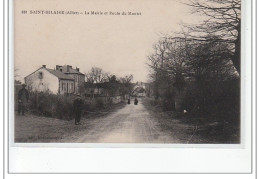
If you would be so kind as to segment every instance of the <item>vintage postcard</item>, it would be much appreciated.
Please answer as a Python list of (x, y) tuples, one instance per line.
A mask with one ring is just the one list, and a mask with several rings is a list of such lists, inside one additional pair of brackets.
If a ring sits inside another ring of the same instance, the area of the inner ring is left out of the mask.
[(10, 110), (8, 123), (9, 171), (15, 173), (140, 173), (252, 173), (252, 85), (252, 73), (250, 23), (250, 1), (232, 0), (100, 0), (14, 0), (10, 5), (9, 29), (10, 51)]
[(165, 0), (161, 1), (149, 0), (140, 1), (116, 0), (109, 1), (77, 0), (15, 0), (13, 4), (13, 38), (14, 47), (13, 51), (14, 73), (14, 102), (13, 139), (15, 143), (114, 143), (189, 144), (241, 144), (241, 139), (241, 54), (241, 0), (235, 0), (195, 0)]

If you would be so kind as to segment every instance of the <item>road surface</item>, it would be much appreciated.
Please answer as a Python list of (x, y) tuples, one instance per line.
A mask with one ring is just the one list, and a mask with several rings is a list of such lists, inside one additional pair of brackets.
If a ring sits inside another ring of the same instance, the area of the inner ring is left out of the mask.
[(90, 121), (84, 118), (81, 122), (83, 126), (86, 126), (86, 130), (81, 131), (73, 134), (68, 135), (63, 138), (61, 142), (91, 143), (181, 143), (177, 138), (177, 137), (162, 130), (158, 124), (157, 120), (149, 113), (142, 103), (142, 101), (140, 98), (138, 105), (134, 105), (132, 100), (131, 105), (127, 105), (123, 108), (104, 117), (101, 117)]

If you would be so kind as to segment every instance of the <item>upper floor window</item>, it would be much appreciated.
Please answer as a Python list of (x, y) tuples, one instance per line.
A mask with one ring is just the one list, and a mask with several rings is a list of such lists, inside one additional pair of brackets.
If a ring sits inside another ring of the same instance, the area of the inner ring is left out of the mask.
[(39, 74), (39, 79), (43, 79), (43, 74), (44, 73), (40, 72), (39, 72), (38, 76)]

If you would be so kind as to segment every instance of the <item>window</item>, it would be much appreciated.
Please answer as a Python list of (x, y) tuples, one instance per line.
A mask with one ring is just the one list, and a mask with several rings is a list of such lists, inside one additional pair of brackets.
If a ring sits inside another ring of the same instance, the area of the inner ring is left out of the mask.
[(43, 73), (41, 72), (39, 72), (39, 77), (38, 75), (39, 79), (43, 79)]

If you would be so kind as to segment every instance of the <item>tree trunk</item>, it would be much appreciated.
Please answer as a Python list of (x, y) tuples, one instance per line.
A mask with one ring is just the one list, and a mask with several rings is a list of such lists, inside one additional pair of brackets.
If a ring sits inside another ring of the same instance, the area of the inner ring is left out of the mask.
[(234, 54), (232, 58), (232, 61), (235, 67), (239, 74), (240, 74), (241, 57), (241, 29), (240, 20), (237, 28), (238, 34), (237, 40), (236, 38), (235, 43), (235, 50)]

